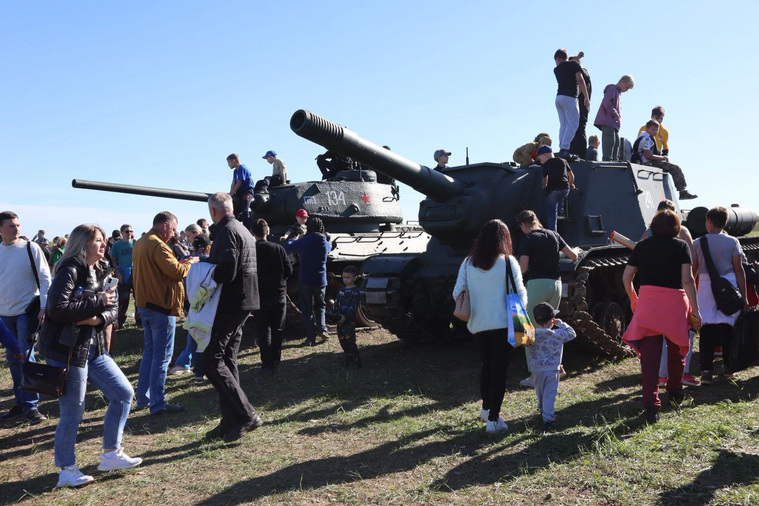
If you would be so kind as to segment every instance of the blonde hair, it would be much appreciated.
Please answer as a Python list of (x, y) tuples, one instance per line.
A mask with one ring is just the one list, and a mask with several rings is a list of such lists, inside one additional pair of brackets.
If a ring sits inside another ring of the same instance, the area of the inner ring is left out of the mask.
[(71, 233), (66, 244), (65, 251), (59, 260), (55, 265), (53, 274), (57, 273), (61, 265), (65, 263), (64, 260), (71, 258), (79, 258), (82, 262), (87, 263), (87, 247), (94, 242), (96, 238), (96, 234), (100, 232), (103, 241), (106, 241), (107, 237), (103, 229), (97, 225), (91, 224), (83, 224), (76, 227)]

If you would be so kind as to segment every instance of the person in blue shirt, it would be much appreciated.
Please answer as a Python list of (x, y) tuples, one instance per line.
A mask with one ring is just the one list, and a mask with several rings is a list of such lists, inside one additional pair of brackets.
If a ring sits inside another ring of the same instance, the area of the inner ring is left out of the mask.
[(250, 206), (253, 194), (252, 178), (252, 174), (244, 165), (240, 163), (239, 154), (233, 153), (227, 157), (227, 162), (230, 169), (233, 169), (233, 177), (230, 191), (233, 201), (233, 213), (236, 218), (241, 219), (241, 213), (247, 214), (250, 213)]
[[(128, 224), (123, 224), (120, 228), (121, 239), (117, 241), (112, 245), (110, 253), (111, 261), (114, 268), (114, 276), (119, 280), (118, 289), (118, 328), (123, 328), (126, 321), (130, 295), (134, 290), (132, 280), (132, 271), (133, 265), (132, 252), (134, 243), (133, 236), (133, 227)], [(139, 324), (139, 317), (135, 315), (136, 322)]]
[(326, 322), (325, 299), (327, 281), (326, 274), (326, 263), (328, 254), (331, 250), (321, 218), (311, 216), (307, 221), (307, 234), (296, 240), (292, 239), (285, 243), (285, 250), (289, 252), (299, 251), (299, 276), (298, 280), (299, 292), (299, 302), (306, 333), (305, 346), (315, 346), (317, 334), (322, 341), (328, 338)]

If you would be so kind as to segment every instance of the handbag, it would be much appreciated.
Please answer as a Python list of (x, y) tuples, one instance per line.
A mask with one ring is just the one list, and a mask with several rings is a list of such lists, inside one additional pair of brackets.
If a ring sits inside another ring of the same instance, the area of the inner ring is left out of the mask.
[(509, 314), (508, 341), (512, 347), (531, 346), (535, 340), (535, 327), (531, 322), (525, 308), (517, 291), (509, 259), (507, 256), (506, 263), (507, 308)]
[(707, 236), (703, 236), (700, 240), (701, 247), (711, 283), (711, 289), (718, 310), (727, 316), (732, 315), (742, 309), (744, 305), (741, 293), (732, 284), (729, 280), (718, 275), (708, 245)]
[[(460, 293), (456, 299), (455, 303), (455, 307), (453, 315), (460, 320), (464, 322), (468, 322), (470, 318), (471, 310), (470, 305), (470, 301), (468, 293), (468, 282), (469, 281), (465, 280), (465, 289)], [(464, 267), (465, 276), (466, 278), (466, 264)]]
[[(33, 319), (37, 318), (41, 308), (40, 295), (36, 295), (27, 306), (24, 311), (28, 317)], [(35, 265), (31, 250), (31, 242), (27, 242), (27, 250), (32, 270), (36, 283), (39, 292), (40, 287), (40, 283), (36, 265)]]
[(21, 367), (22, 371), (22, 377), (20, 387), (21, 390), (33, 392), (50, 396), (54, 398), (58, 398), (64, 395), (73, 351), (73, 347), (69, 353), (67, 367), (63, 368), (46, 364), (29, 361), (38, 337), (39, 331), (32, 333), (32, 340), (25, 360)]

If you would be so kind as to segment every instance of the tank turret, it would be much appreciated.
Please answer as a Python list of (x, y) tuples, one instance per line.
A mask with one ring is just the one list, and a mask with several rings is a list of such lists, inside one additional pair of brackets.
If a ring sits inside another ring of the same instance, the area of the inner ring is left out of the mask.
[[(366, 307), (377, 320), (404, 339), (412, 341), (429, 341), (450, 339), (466, 333), (464, 326), (452, 316), (454, 304), (451, 294), (459, 266), (471, 247), (474, 238), (484, 223), (495, 218), (503, 220), (511, 229), (514, 247), (517, 252), (522, 235), (515, 218), (521, 210), (532, 209), (545, 224), (546, 201), (543, 185), (543, 170), (539, 167), (519, 167), (512, 163), (481, 163), (447, 168), (440, 172), (417, 164), (309, 111), (299, 110), (292, 115), (290, 126), (295, 133), (332, 151), (346, 156), (407, 184), (428, 197), (419, 204), (419, 223), (432, 237), (425, 252), (420, 255), (379, 255), (364, 263), (363, 297)], [(677, 195), (670, 175), (657, 168), (622, 162), (579, 162), (571, 163), (576, 189), (571, 192), (558, 219), (558, 231), (569, 245), (582, 247), (583, 252), (575, 262), (565, 258), (561, 262), (563, 289), (561, 313), (595, 348), (611, 355), (630, 354), (619, 342), (631, 315), (628, 301), (621, 282), (621, 273), (627, 261), (629, 250), (610, 241), (610, 234), (615, 231), (636, 241), (640, 238), (656, 212), (657, 204), (665, 198), (674, 201), (679, 210)], [(733, 208), (734, 235), (746, 234), (756, 222), (756, 212), (742, 208)], [(701, 210), (693, 210), (689, 221), (696, 226), (703, 218)], [(743, 238), (749, 252), (757, 249), (756, 240)]]

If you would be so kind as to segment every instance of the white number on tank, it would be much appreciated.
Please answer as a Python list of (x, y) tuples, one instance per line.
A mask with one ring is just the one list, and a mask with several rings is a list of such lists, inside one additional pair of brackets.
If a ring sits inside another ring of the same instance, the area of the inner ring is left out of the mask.
[(346, 203), (345, 197), (343, 191), (327, 191), (326, 194), (328, 199), (329, 205), (334, 206), (341, 204), (345, 207)]

